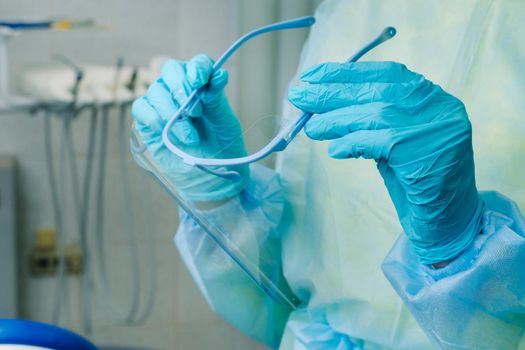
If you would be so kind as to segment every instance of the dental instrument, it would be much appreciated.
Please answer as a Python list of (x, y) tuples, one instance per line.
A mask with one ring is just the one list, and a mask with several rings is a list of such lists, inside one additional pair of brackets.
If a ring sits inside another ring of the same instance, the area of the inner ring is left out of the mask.
[[(106, 70), (97, 68), (81, 67), (65, 56), (55, 54), (54, 58), (68, 67), (69, 74), (59, 73), (57, 79), (65, 78), (62, 89), (50, 91), (49, 98), (44, 94), (36, 111), (44, 111), (44, 126), (47, 164), (56, 226), (58, 234), (58, 249), (60, 257), (67, 239), (70, 227), (79, 233), (79, 242), (84, 260), (84, 271), (81, 277), (82, 294), (80, 305), (83, 330), (88, 334), (92, 332), (95, 277), (95, 257), (99, 257), (100, 275), (105, 299), (111, 300), (110, 294), (106, 248), (104, 240), (104, 190), (111, 109), (116, 108), (119, 112), (119, 168), (123, 178), (123, 192), (125, 206), (122, 213), (123, 231), (127, 236), (130, 259), (130, 277), (132, 297), (124, 310), (113, 310), (119, 314), (116, 322), (121, 324), (136, 325), (144, 323), (150, 316), (156, 299), (155, 252), (153, 233), (145, 229), (143, 234), (148, 237), (146, 247), (147, 285), (143, 286), (139, 275), (143, 271), (138, 253), (139, 247), (136, 229), (132, 225), (133, 212), (128, 192), (132, 190), (127, 167), (126, 158), (129, 152), (126, 146), (127, 133), (126, 124), (129, 106), (139, 86), (138, 79), (138, 67), (131, 70), (125, 70), (123, 59), (119, 58), (115, 68)], [(71, 292), (64, 265), (60, 264), (58, 269), (56, 293), (53, 302), (52, 322), (56, 324), (67, 322), (71, 315)], [(72, 129), (74, 120), (86, 109), (91, 115), (88, 130), (86, 167), (80, 174), (76, 158)], [(53, 156), (52, 143), (52, 122), (53, 116), (59, 117), (62, 128), (61, 156), (59, 160)], [(97, 85), (93, 83), (92, 72), (101, 75), (113, 74), (112, 79), (106, 79)], [(94, 174), (94, 154), (95, 142), (99, 148), (98, 173)], [(27, 82), (42, 80), (49, 76), (35, 71), (34, 77)], [(96, 209), (90, 206), (91, 184), (95, 192)], [(68, 194), (59, 184), (65, 180), (71, 189)], [(93, 228), (89, 220), (89, 210), (95, 211)], [(91, 240), (98, 249), (92, 251), (89, 247)], [(66, 207), (72, 193), (72, 206)], [(151, 221), (151, 218), (144, 218), (144, 223)], [(57, 93), (58, 98), (53, 98), (53, 92)], [(39, 89), (35, 88), (38, 96)], [(58, 172), (54, 173), (57, 165)]]
[[(98, 255), (98, 264), (101, 281), (101, 290), (105, 295), (104, 299), (112, 300), (112, 287), (108, 269), (108, 255), (106, 245), (106, 235), (104, 230), (105, 212), (105, 198), (106, 172), (110, 117), (112, 108), (118, 108), (119, 129), (118, 134), (118, 169), (120, 173), (123, 199), (122, 216), (122, 225), (126, 239), (129, 258), (131, 300), (124, 310), (117, 310), (111, 301), (107, 306), (116, 314), (120, 314), (117, 318), (119, 324), (134, 325), (132, 326), (143, 324), (150, 317), (156, 298), (156, 271), (154, 238), (149, 224), (151, 212), (144, 210), (144, 234), (147, 238), (146, 248), (148, 284), (144, 293), (142, 289), (142, 271), (139, 254), (138, 236), (133, 224), (133, 210), (130, 195), (133, 188), (127, 165), (127, 158), (129, 150), (127, 146), (127, 119), (129, 115), (129, 106), (139, 86), (138, 81), (139, 71), (138, 67), (133, 68), (127, 82), (123, 82), (124, 64), (124, 58), (118, 58), (114, 69), (113, 78), (109, 85), (110, 96), (105, 96), (104, 102), (97, 102), (98, 107), (101, 111), (101, 125), (99, 143), (99, 150), (100, 154), (96, 184), (96, 202), (94, 242)], [(147, 191), (147, 187), (142, 186), (143, 192)], [(125, 91), (120, 90), (121, 85), (125, 87)], [(144, 306), (140, 303), (144, 298)], [(144, 192), (143, 197), (147, 197)]]

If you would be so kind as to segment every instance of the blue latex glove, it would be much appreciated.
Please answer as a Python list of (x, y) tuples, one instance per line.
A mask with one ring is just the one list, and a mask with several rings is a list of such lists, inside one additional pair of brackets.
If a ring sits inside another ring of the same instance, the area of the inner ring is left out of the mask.
[(387, 187), (404, 230), (422, 263), (432, 264), (449, 260), (457, 256), (470, 244), (481, 229), (482, 204), (476, 188), (470, 123), (464, 105), (460, 101), (420, 75), (410, 71), (403, 65), (391, 62), (359, 62), (346, 64), (328, 63), (316, 66), (301, 74), (301, 80), (307, 84), (290, 89), (289, 100), (301, 110), (316, 113), (305, 127), (306, 135), (315, 140), (331, 140), (328, 150), (330, 156), (337, 159), (358, 158), (374, 159)]
[(228, 102), (223, 89), (229, 80), (226, 70), (217, 70), (210, 79), (213, 63), (212, 59), (205, 55), (197, 55), (188, 62), (170, 60), (162, 68), (160, 77), (149, 88), (146, 95), (133, 102), (132, 113), (136, 121), (135, 126), (162, 172), (170, 178), (184, 197), (194, 201), (209, 201), (222, 200), (236, 195), (244, 188), (249, 176), (249, 169), (247, 165), (231, 167), (242, 176), (239, 180), (226, 179), (205, 172), (195, 167), (184, 164), (182, 160), (167, 149), (162, 140), (162, 131), (167, 121), (192, 91), (206, 85), (204, 90), (199, 96), (201, 101), (189, 113), (191, 117), (175, 123), (171, 136), (174, 143), (188, 153), (201, 157), (218, 157), (225, 158), (238, 157), (246, 155), (239, 122)]

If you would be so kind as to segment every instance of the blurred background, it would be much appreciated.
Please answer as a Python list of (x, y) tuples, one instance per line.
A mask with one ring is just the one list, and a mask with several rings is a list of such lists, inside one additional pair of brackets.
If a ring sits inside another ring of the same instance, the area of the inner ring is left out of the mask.
[[(182, 264), (171, 240), (178, 226), (176, 204), (130, 158), (127, 140), (130, 125), (129, 104), (156, 75), (163, 60), (168, 56), (186, 60), (198, 53), (206, 53), (215, 58), (242, 34), (259, 26), (285, 19), (312, 14), (320, 1), (308, 0), (111, 0), (1, 0), (0, 5), (0, 236), (0, 318), (24, 318), (57, 324), (85, 335), (103, 349), (263, 349), (229, 326), (210, 310)], [(266, 36), (251, 43), (226, 65), (230, 73), (229, 98), (241, 119), (246, 115), (277, 115), (288, 82), (295, 71), (307, 30), (294, 30)], [(42, 28), (26, 30), (20, 24), (41, 23)], [(51, 28), (47, 28), (40, 22), (49, 20)], [(64, 257), (63, 269), (56, 261)], [(70, 109), (72, 102), (79, 108)]]

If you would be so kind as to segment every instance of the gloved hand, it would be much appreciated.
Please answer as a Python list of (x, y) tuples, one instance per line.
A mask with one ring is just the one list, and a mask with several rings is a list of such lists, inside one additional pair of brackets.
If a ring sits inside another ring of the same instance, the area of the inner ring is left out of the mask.
[(192, 91), (206, 85), (205, 89), (200, 95), (200, 102), (189, 112), (190, 118), (176, 122), (172, 129), (171, 140), (179, 147), (186, 152), (199, 157), (213, 157), (230, 158), (246, 155), (239, 122), (228, 102), (223, 89), (229, 80), (226, 70), (217, 70), (210, 79), (213, 63), (212, 59), (204, 55), (197, 55), (188, 62), (170, 60), (162, 68), (160, 77), (149, 88), (145, 96), (138, 99), (133, 103), (132, 112), (136, 122), (135, 127), (162, 172), (166, 174), (185, 198), (195, 201), (209, 201), (222, 200), (236, 195), (244, 188), (249, 176), (249, 169), (247, 165), (230, 167), (242, 176), (237, 180), (227, 179), (213, 175), (195, 167), (184, 164), (182, 160), (167, 149), (162, 140), (162, 131), (168, 120)]
[(359, 62), (342, 64), (330, 63), (318, 65), (301, 74), (301, 80), (307, 83), (289, 90), (289, 100), (301, 110), (316, 113), (305, 126), (306, 135), (315, 140), (331, 140), (328, 150), (330, 156), (337, 159), (358, 158), (374, 159), (387, 187), (402, 225), (422, 263), (433, 264), (449, 260), (460, 254), (473, 240), (480, 231), (483, 204), (479, 198), (475, 182), (471, 127), (464, 105), (460, 101), (420, 75), (410, 71), (403, 65), (391, 62)]

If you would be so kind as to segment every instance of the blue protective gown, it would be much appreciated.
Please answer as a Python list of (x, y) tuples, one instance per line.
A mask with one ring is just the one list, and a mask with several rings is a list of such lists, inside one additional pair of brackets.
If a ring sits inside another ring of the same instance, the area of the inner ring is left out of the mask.
[[(394, 24), (400, 33), (396, 39), (370, 54), (367, 59), (399, 61), (442, 86), (465, 103), (472, 123), (478, 188), (485, 205), (483, 231), (468, 249), (445, 268), (435, 269), (421, 264), (402, 232), (391, 201), (373, 162), (362, 160), (335, 161), (327, 156), (325, 143), (314, 142), (301, 135), (279, 157), (276, 171), (254, 165), (247, 190), (220, 207), (201, 212), (270, 275), (274, 271), (304, 303), (294, 311), (270, 302), (264, 293), (253, 284), (238, 266), (217, 247), (191, 217), (183, 213), (175, 241), (188, 268), (212, 308), (240, 330), (274, 348), (293, 349), (525, 349), (525, 222), (518, 208), (525, 208), (525, 121), (525, 82), (522, 71), (525, 46), (520, 44), (519, 36), (525, 29), (525, 2), (506, 0), (426, 1), (330, 0), (322, 4), (316, 14), (317, 22), (303, 51), (299, 72), (319, 62), (344, 60), (384, 27)], [(282, 112), (284, 121), (294, 116), (297, 112), (286, 103)], [(511, 196), (514, 202), (500, 193)]]

